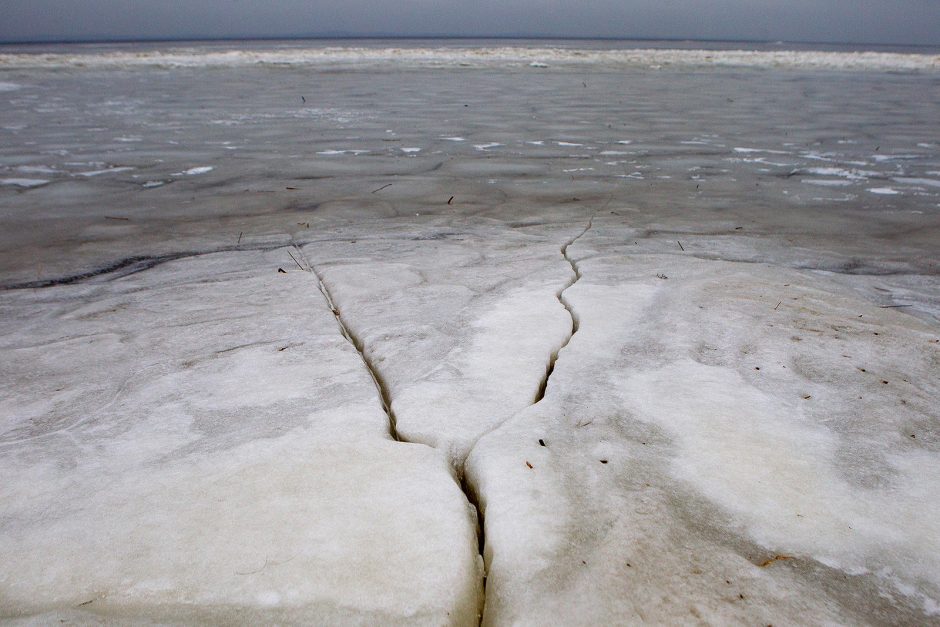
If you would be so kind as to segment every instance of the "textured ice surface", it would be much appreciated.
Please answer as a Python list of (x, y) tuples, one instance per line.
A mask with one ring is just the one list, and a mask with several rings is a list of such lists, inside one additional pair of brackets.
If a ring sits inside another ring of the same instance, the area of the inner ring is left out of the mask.
[(0, 94), (0, 179), (43, 179), (39, 186), (0, 185), (0, 617), (30, 620), (299, 623), (476, 622), (482, 584), (472, 501), (485, 508), (486, 620), (491, 623), (938, 623), (937, 503), (940, 197), (936, 132), (940, 85), (920, 54), (915, 72), (845, 72), (791, 63), (782, 70), (678, 64), (661, 67), (564, 51), (535, 71), (531, 52), (402, 53), (374, 52), (323, 53), (323, 68), (287, 47), (255, 59), (212, 45), (184, 52), (185, 64), (142, 49), (138, 60), (106, 56), (81, 68), (61, 59), (4, 57), (0, 80), (23, 86)]
[(503, 225), (487, 221), (438, 218), (418, 222), (413, 219), (385, 221), (377, 234), (361, 230), (353, 241), (334, 237), (304, 247), (307, 256), (319, 271), (344, 317), (367, 354), (373, 359), (389, 391), (399, 434), (410, 441), (423, 442), (446, 451), (458, 469), (477, 438), (535, 401), (550, 358), (570, 334), (571, 320), (555, 295), (571, 277), (571, 269), (559, 254), (561, 240), (508, 231)]
[(223, 253), (176, 261), (106, 285), (68, 286), (5, 295), (2, 304), (3, 398), (0, 404), (0, 501), (4, 512), (0, 530), (0, 616), (78, 608), (82, 622), (94, 616), (169, 621), (229, 621), (466, 623), (476, 621), (480, 584), (474, 514), (440, 453), (424, 446), (393, 441), (374, 386), (354, 349), (343, 339), (313, 277), (305, 271), (276, 272), (292, 261), (284, 248), (265, 252)]
[[(866, 304), (819, 276), (745, 265), (625, 254), (615, 224), (599, 223), (571, 249), (584, 277), (566, 293), (580, 322), (579, 331), (559, 356), (545, 398), (481, 440), (468, 461), (469, 478), (480, 496), (486, 523), (488, 573), (486, 621), (597, 623), (613, 616), (648, 622), (803, 622), (809, 611), (816, 621), (916, 620), (940, 612), (940, 483), (935, 472), (940, 460), (935, 402), (940, 390), (936, 375), (940, 356), (937, 328), (895, 311)], [(594, 603), (578, 603), (587, 594)]]

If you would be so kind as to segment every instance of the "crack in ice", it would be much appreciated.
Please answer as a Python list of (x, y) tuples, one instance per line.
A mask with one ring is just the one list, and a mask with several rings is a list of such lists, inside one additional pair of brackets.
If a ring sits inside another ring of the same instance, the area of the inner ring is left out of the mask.
[[(302, 269), (313, 274), (318, 282), (318, 287), (335, 318), (343, 336), (357, 351), (364, 366), (371, 376), (388, 419), (390, 437), (399, 442), (409, 442), (400, 436), (397, 430), (397, 420), (392, 408), (390, 392), (381, 375), (367, 354), (362, 340), (352, 332), (345, 322), (321, 274), (305, 255), (300, 247), (293, 245), (294, 249), (306, 267)], [(562, 257), (571, 265), (572, 277), (556, 294), (556, 298), (568, 313), (571, 320), (570, 332), (564, 342), (551, 354), (544, 377), (532, 405), (539, 403), (544, 397), (547, 386), (560, 352), (568, 345), (578, 330), (579, 324), (578, 319), (571, 304), (565, 297), (565, 292), (582, 278), (579, 266), (568, 254), (568, 248), (588, 232), (593, 227), (593, 216), (581, 231), (562, 245), (560, 250)], [(485, 434), (481, 434), (471, 447), (461, 467), (457, 469), (460, 487), (468, 502), (476, 510), (477, 517), (478, 551), (482, 558), (485, 545), (484, 521), (477, 494), (477, 486), (467, 479), (465, 465), (477, 443)], [(486, 601), (485, 584), (484, 589), (479, 617), (482, 624)], [(499, 425), (487, 432), (493, 432)], [(486, 573), (482, 575), (485, 583)]]
[[(571, 304), (564, 296), (565, 292), (582, 278), (582, 274), (578, 265), (568, 254), (568, 248), (589, 231), (593, 225), (593, 216), (582, 231), (564, 243), (560, 250), (563, 257), (570, 265), (573, 275), (567, 283), (556, 293), (556, 297), (568, 313), (571, 319), (571, 328), (568, 336), (558, 349), (552, 352), (547, 366), (545, 375), (540, 385), (539, 390), (530, 407), (543, 400), (549, 380), (552, 374), (560, 352), (566, 347), (577, 332), (579, 327), (578, 319)], [(479, 536), (480, 554), (484, 556), (485, 544), (484, 514), (479, 505), (478, 487), (467, 477), (466, 465), (478, 443), (487, 433), (480, 435), (470, 448), (464, 461), (461, 471), (462, 480), (461, 487), (467, 496), (468, 501), (472, 503), (477, 510), (480, 527)], [(484, 572), (484, 580), (483, 603), (480, 615), (481, 625), (485, 614), (486, 600), (486, 572)], [(507, 422), (504, 421), (486, 433), (494, 431)]]
[(255, 246), (228, 246), (205, 250), (177, 252), (158, 255), (136, 255), (117, 260), (102, 266), (79, 273), (51, 278), (0, 285), (0, 291), (8, 291), (30, 289), (38, 289), (66, 285), (79, 284), (101, 276), (112, 275), (111, 280), (122, 278), (146, 271), (168, 262), (226, 252), (256, 251), (267, 252), (283, 248), (284, 243)]
[[(345, 322), (340, 311), (335, 304), (330, 291), (319, 272), (298, 246), (294, 245), (294, 249), (306, 266), (305, 270), (313, 274), (318, 282), (318, 286), (337, 322), (343, 337), (356, 349), (364, 366), (371, 376), (384, 410), (388, 418), (389, 434), (395, 441), (405, 443), (412, 443), (400, 436), (397, 429), (397, 420), (392, 407), (389, 390), (382, 377), (366, 353), (362, 340), (352, 332)], [(479, 505), (472, 487), (465, 480), (461, 469), (458, 484), (468, 503), (476, 513), (476, 520), (478, 544), (478, 553), (482, 559), (484, 542), (484, 523)], [(480, 601), (479, 619), (482, 623), (482, 610), (485, 600), (485, 596)], [(485, 583), (485, 572), (483, 576)]]
[[(565, 242), (561, 248), (561, 254), (571, 267), (573, 275), (563, 287), (556, 292), (556, 297), (568, 313), (571, 320), (571, 327), (568, 336), (561, 345), (551, 353), (544, 377), (532, 402), (528, 407), (538, 403), (543, 399), (547, 386), (560, 352), (569, 344), (574, 334), (578, 332), (579, 322), (573, 308), (564, 296), (565, 291), (580, 280), (581, 274), (578, 264), (568, 256), (567, 250), (572, 245), (592, 228), (594, 216), (592, 217), (585, 228), (575, 236)], [(518, 414), (514, 414), (510, 417), (477, 436), (469, 448), (460, 469), (461, 477), (465, 475), (464, 469), (466, 464), (477, 444), (482, 438), (499, 428)]]
[(544, 398), (548, 383), (554, 369), (559, 354), (570, 342), (579, 327), (579, 322), (572, 306), (565, 296), (566, 291), (581, 279), (582, 275), (578, 265), (568, 254), (568, 248), (589, 231), (593, 225), (593, 216), (580, 233), (566, 242), (561, 248), (561, 254), (571, 267), (573, 275), (569, 282), (557, 292), (556, 297), (568, 313), (571, 319), (571, 328), (568, 337), (558, 349), (552, 353), (546, 369), (546, 373), (541, 383), (533, 404), (539, 403)]
[(361, 339), (352, 332), (345, 322), (339, 309), (335, 304), (330, 291), (326, 285), (321, 274), (310, 262), (299, 246), (292, 246), (307, 267), (303, 269), (313, 274), (317, 278), (319, 290), (325, 299), (340, 328), (341, 334), (357, 351), (363, 364), (371, 377), (381, 402), (384, 411), (388, 417), (389, 433), (392, 438), (399, 442), (407, 442), (398, 435), (397, 428), (397, 421), (391, 405), (390, 395), (386, 384), (365, 351), (364, 345)]

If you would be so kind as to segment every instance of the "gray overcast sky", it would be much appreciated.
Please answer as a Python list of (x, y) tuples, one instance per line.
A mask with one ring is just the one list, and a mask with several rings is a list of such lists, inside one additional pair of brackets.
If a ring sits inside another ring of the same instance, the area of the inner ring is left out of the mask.
[(940, 45), (940, 0), (389, 0), (0, 0), (0, 41), (312, 36), (323, 35), (407, 35), (609, 37), (772, 40)]

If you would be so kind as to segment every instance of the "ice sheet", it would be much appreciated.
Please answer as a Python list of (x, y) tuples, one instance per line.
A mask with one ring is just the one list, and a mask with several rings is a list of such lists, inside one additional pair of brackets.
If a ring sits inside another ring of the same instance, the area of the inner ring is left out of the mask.
[(277, 270), (292, 262), (287, 249), (201, 256), (173, 261), (106, 285), (62, 287), (4, 295), (1, 334), (4, 393), (0, 408), (0, 498), (3, 514), (0, 529), (0, 616), (37, 615), (64, 609), (78, 622), (108, 619), (183, 622), (363, 622), (475, 624), (481, 592), (474, 515), (441, 453), (425, 446), (394, 442), (372, 382), (353, 347), (344, 340), (310, 272)]
[[(0, 95), (0, 178), (42, 177), (41, 187), (0, 186), (0, 437), (17, 442), (0, 450), (0, 544), (0, 608), (34, 622), (150, 619), (203, 622), (244, 622), (473, 622), (480, 586), (471, 501), (486, 504), (487, 620), (494, 623), (710, 622), (931, 624), (937, 596), (935, 475), (940, 211), (935, 133), (940, 96), (927, 71), (847, 72), (804, 66), (761, 69), (548, 59), (544, 69), (480, 53), (459, 70), (429, 53), (392, 65), (375, 52), (356, 62), (248, 63), (238, 54), (203, 63), (206, 45), (194, 45), (185, 67), (155, 67), (166, 49), (125, 67), (119, 57), (88, 66), (0, 68), (0, 78), (25, 86)], [(345, 340), (307, 262), (322, 276), (352, 343)], [(135, 168), (115, 176), (75, 176), (113, 166)], [(213, 175), (182, 175), (194, 167), (213, 167)], [(379, 400), (389, 399), (394, 429)]]
[(566, 294), (580, 322), (578, 331), (559, 356), (545, 398), (478, 442), (468, 461), (468, 476), (483, 504), (487, 543), (487, 623), (511, 621), (594, 624), (626, 617), (647, 622), (737, 622), (866, 621), (877, 615), (898, 621), (937, 620), (940, 595), (939, 533), (937, 424), (932, 401), (940, 391), (935, 375), (940, 348), (936, 329), (890, 309), (872, 307), (837, 286), (807, 274), (670, 257), (623, 256), (627, 247), (591, 237), (608, 229), (599, 224), (572, 248), (584, 276)]

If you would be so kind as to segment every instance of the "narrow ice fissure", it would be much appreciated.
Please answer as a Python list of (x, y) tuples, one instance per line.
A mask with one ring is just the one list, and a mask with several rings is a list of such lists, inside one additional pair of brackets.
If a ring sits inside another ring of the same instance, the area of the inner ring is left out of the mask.
[(324, 297), (331, 311), (335, 318), (343, 336), (357, 351), (363, 364), (371, 377), (381, 401), (384, 411), (388, 417), (389, 433), (394, 440), (401, 442), (408, 442), (400, 437), (397, 432), (397, 421), (392, 408), (389, 391), (381, 376), (366, 353), (361, 339), (356, 336), (344, 322), (341, 312), (335, 304), (331, 294), (321, 275), (309, 261), (301, 249), (295, 245), (294, 249), (303, 261), (307, 271), (313, 274), (317, 278), (319, 290)]
[(571, 319), (571, 328), (568, 336), (559, 348), (551, 354), (545, 375), (532, 404), (538, 403), (544, 398), (549, 380), (553, 372), (559, 354), (569, 343), (578, 330), (579, 322), (573, 308), (565, 296), (566, 291), (581, 279), (581, 274), (579, 266), (568, 254), (568, 248), (589, 231), (593, 225), (593, 216), (584, 229), (577, 235), (566, 242), (561, 248), (561, 254), (571, 267), (573, 276), (563, 288), (557, 292), (556, 297), (568, 313)]
[[(545, 374), (540, 383), (536, 394), (530, 406), (539, 403), (544, 397), (548, 383), (553, 371), (560, 352), (569, 344), (573, 336), (578, 330), (579, 322), (573, 308), (564, 296), (565, 292), (581, 279), (581, 272), (576, 262), (568, 256), (567, 250), (572, 245), (592, 228), (593, 222), (593, 216), (585, 228), (575, 236), (565, 242), (560, 249), (562, 255), (572, 268), (572, 276), (564, 286), (556, 292), (556, 297), (568, 313), (571, 320), (571, 324), (568, 336), (550, 355)], [(479, 434), (469, 448), (464, 464), (469, 457), (478, 442), (489, 433), (499, 428), (506, 421), (503, 421), (484, 432)], [(460, 472), (463, 476), (463, 468)]]

